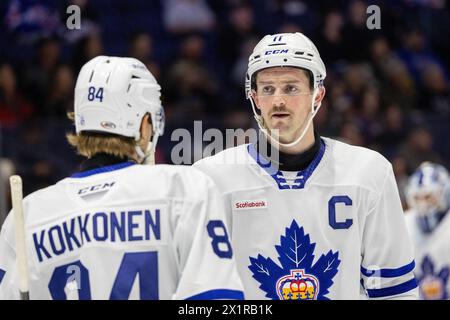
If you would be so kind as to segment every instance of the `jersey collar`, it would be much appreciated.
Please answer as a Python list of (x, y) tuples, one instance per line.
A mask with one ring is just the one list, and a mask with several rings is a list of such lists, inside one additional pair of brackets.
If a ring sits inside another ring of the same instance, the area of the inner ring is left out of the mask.
[(325, 150), (325, 142), (320, 138), (320, 147), (318, 152), (309, 165), (303, 170), (297, 172), (295, 181), (290, 185), (288, 184), (284, 175), (282, 171), (278, 169), (268, 160), (259, 153), (257, 151), (254, 145), (250, 143), (247, 147), (247, 150), (250, 155), (261, 168), (270, 176), (274, 179), (277, 185), (280, 190), (293, 189), (303, 189), (307, 181), (317, 167), (323, 157)]
[(119, 163), (112, 165), (100, 167), (93, 169), (76, 173), (71, 176), (71, 178), (82, 178), (90, 176), (97, 174), (114, 171), (129, 167), (136, 164), (137, 163), (130, 161)]

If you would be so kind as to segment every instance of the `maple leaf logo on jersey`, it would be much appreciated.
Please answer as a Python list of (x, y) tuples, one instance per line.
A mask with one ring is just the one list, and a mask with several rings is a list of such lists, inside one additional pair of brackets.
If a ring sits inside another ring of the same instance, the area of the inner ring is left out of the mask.
[(332, 280), (337, 273), (340, 262), (339, 257), (339, 252), (333, 252), (330, 250), (326, 255), (322, 254), (315, 264), (313, 264), (314, 258), (315, 243), (311, 243), (309, 234), (305, 234), (303, 227), (299, 227), (294, 219), (291, 226), (286, 229), (285, 235), (280, 237), (280, 245), (276, 245), (275, 247), (279, 255), (278, 259), (281, 264), (281, 267), (270, 258), (266, 258), (259, 254), (257, 258), (250, 257), (251, 264), (249, 267), (253, 274), (253, 278), (257, 280), (260, 284), (260, 289), (266, 292), (266, 297), (273, 299), (290, 300), (301, 300), (328, 299), (326, 295), (333, 282)]
[(449, 276), (449, 267), (443, 267), (439, 272), (436, 270), (433, 262), (429, 256), (425, 256), (421, 264), (421, 274), (417, 278), (419, 285), (421, 297), (426, 300), (436, 300), (440, 299), (444, 300), (448, 298), (447, 285), (448, 280)]

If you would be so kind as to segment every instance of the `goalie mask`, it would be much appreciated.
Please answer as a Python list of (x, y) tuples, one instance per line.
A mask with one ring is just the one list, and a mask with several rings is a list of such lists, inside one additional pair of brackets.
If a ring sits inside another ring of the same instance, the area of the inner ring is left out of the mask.
[(435, 164), (429, 162), (425, 162), (415, 171), (409, 180), (406, 191), (407, 200), (409, 207), (413, 209), (417, 214), (419, 218), (420, 227), (426, 232), (432, 232), (445, 214), (449, 207), (450, 183), (448, 172), (443, 166)]

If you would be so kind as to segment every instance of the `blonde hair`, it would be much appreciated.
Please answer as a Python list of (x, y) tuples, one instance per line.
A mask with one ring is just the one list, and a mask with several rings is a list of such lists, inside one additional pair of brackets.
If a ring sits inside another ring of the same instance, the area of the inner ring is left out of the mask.
[[(99, 153), (104, 153), (118, 157), (125, 158), (131, 158), (135, 153), (135, 147), (136, 143), (134, 138), (97, 132), (82, 132), (78, 134), (71, 133), (65, 134), (69, 144), (77, 149), (77, 153), (88, 158), (90, 158)], [(68, 115), (69, 119), (74, 120), (74, 113), (69, 111)]]

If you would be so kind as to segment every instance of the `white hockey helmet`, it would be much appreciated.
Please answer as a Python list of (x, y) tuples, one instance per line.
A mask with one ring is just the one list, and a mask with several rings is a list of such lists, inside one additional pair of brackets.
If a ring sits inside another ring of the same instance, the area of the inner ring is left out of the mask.
[(258, 71), (272, 67), (295, 67), (305, 69), (311, 72), (313, 76), (313, 87), (314, 89), (311, 110), (309, 117), (305, 120), (303, 133), (293, 142), (288, 144), (277, 143), (288, 147), (296, 144), (302, 139), (313, 119), (321, 106), (314, 103), (319, 87), (322, 86), (323, 82), (326, 77), (326, 69), (324, 64), (316, 47), (310, 39), (300, 32), (294, 33), (283, 33), (271, 35), (266, 35), (255, 47), (252, 54), (250, 55), (245, 82), (246, 98), (250, 100), (255, 118), (261, 130), (271, 139), (273, 139), (264, 126), (264, 122), (261, 116), (256, 110), (252, 96), (252, 90), (255, 83), (255, 78)]
[(409, 179), (406, 191), (407, 202), (409, 206), (421, 216), (427, 216), (448, 210), (449, 205), (450, 187), (450, 180), (448, 171), (443, 166), (429, 162), (423, 162), (417, 169)]
[(142, 62), (134, 58), (99, 56), (89, 61), (82, 67), (76, 82), (74, 107), (76, 132), (90, 131), (114, 134), (127, 137), (132, 137), (138, 142), (140, 138), (140, 129), (142, 118), (150, 112), (153, 130), (153, 137), (148, 150), (141, 152), (137, 149), (139, 155), (143, 157), (156, 147), (158, 137), (163, 134), (165, 121), (164, 112), (160, 98), (160, 87), (154, 77)]
[(315, 90), (322, 84), (326, 76), (326, 69), (324, 64), (316, 47), (310, 39), (300, 32), (294, 33), (284, 33), (272, 35), (266, 35), (255, 47), (249, 58), (248, 68), (246, 76), (246, 82), (245, 86), (247, 98), (251, 98), (252, 81), (257, 72), (263, 69), (274, 67), (297, 67), (312, 71)]

